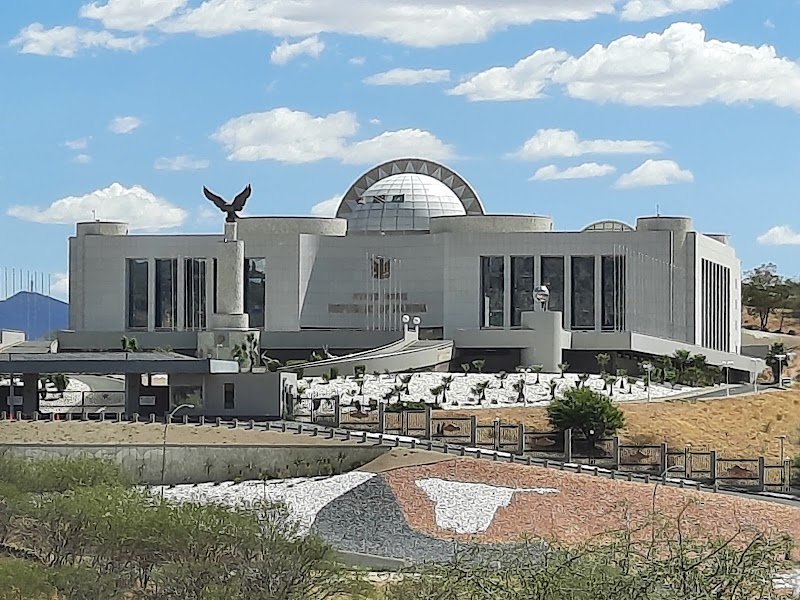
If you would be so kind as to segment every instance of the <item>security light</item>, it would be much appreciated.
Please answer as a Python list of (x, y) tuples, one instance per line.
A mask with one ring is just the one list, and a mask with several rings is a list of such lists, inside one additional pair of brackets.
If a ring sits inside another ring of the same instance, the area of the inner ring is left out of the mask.
[(406, 314), (402, 316), (402, 321), (404, 324), (408, 324), (410, 322), (410, 318), (409, 315)]
[(419, 327), (421, 321), (420, 317), (416, 316), (417, 317), (414, 317), (412, 322), (415, 327)]

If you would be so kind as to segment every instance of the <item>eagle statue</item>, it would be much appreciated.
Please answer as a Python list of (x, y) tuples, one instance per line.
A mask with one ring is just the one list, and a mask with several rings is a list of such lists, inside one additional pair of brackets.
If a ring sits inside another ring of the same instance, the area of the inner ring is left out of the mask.
[(212, 192), (204, 186), (203, 192), (207, 199), (214, 203), (222, 212), (226, 214), (226, 222), (233, 223), (237, 220), (239, 211), (243, 210), (245, 204), (252, 192), (251, 186), (249, 183), (240, 193), (235, 196), (232, 202), (228, 203), (220, 196)]

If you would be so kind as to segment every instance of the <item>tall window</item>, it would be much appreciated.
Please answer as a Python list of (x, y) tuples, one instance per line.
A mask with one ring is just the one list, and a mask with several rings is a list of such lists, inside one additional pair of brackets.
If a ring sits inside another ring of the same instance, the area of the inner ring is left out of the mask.
[(594, 329), (595, 323), (595, 256), (572, 256), (571, 261), (571, 321), (573, 329)]
[(155, 264), (155, 312), (155, 328), (175, 329), (177, 325), (177, 259), (156, 259)]
[(247, 258), (245, 261), (245, 305), (244, 310), (249, 316), (249, 326), (252, 328), (263, 328), (265, 324), (265, 296), (266, 292), (265, 267), (265, 258)]
[(545, 256), (541, 258), (541, 283), (548, 288), (550, 294), (549, 299), (549, 310), (563, 313), (564, 309), (564, 256)]
[(609, 331), (620, 331), (625, 329), (626, 295), (625, 257), (621, 255), (602, 256), (601, 261), (602, 297), (602, 329)]
[(511, 259), (511, 266), (512, 288), (511, 325), (516, 327), (521, 325), (521, 312), (532, 311), (534, 307), (533, 293), (534, 289), (534, 257), (530, 256), (513, 256)]
[(224, 410), (233, 410), (235, 407), (235, 387), (234, 383), (224, 383), (224, 404), (223, 406)]
[(505, 277), (503, 256), (482, 256), (481, 261), (481, 319), (482, 327), (504, 327), (504, 281)]
[(193, 330), (201, 330), (206, 328), (206, 258), (186, 258), (185, 263), (184, 283), (185, 293), (185, 315), (186, 329)]
[(149, 278), (148, 259), (127, 259), (127, 328), (148, 328), (148, 306)]

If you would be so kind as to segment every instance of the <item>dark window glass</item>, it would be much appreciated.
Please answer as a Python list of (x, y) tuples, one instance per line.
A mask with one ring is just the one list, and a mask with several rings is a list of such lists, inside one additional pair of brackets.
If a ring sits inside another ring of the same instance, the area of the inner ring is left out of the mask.
[(156, 277), (155, 283), (156, 287), (155, 294), (155, 328), (162, 328), (175, 329), (177, 325), (177, 259), (157, 259), (155, 263)]
[(541, 283), (548, 288), (550, 293), (548, 305), (549, 310), (563, 313), (564, 309), (564, 257), (560, 256), (546, 256), (541, 258)]
[(512, 295), (512, 300), (511, 325), (516, 327), (521, 325), (521, 313), (534, 310), (534, 301), (533, 297), (534, 285), (534, 257), (530, 256), (513, 256), (511, 259)]
[(149, 271), (147, 259), (128, 259), (127, 262), (127, 328), (148, 328), (148, 311)]
[(571, 261), (571, 321), (573, 329), (593, 329), (595, 325), (595, 283), (594, 279), (595, 273), (595, 256), (572, 256)]
[(224, 410), (233, 410), (235, 407), (235, 387), (234, 383), (224, 383)]
[(265, 258), (249, 258), (245, 260), (245, 305), (244, 310), (249, 316), (249, 326), (252, 328), (263, 328), (265, 324), (265, 296), (266, 292), (265, 267)]
[(504, 327), (504, 281), (505, 277), (503, 256), (483, 256), (481, 260), (481, 322), (483, 327)]
[(214, 257), (212, 264), (212, 299), (213, 305), (212, 310), (214, 314), (218, 313), (218, 271), (218, 259)]
[(602, 256), (601, 261), (602, 291), (602, 330), (620, 331), (625, 329), (626, 291), (625, 256)]
[(185, 291), (185, 313), (186, 329), (193, 330), (201, 330), (206, 328), (206, 258), (186, 258), (185, 263), (184, 283)]

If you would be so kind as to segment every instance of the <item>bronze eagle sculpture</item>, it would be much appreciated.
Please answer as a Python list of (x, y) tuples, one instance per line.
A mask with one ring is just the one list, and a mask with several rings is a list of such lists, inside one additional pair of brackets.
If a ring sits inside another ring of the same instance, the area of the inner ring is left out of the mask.
[(204, 185), (203, 192), (207, 199), (213, 202), (220, 210), (226, 214), (226, 222), (233, 223), (237, 221), (239, 211), (243, 210), (245, 204), (252, 192), (251, 185), (249, 183), (243, 191), (236, 195), (232, 202), (228, 203), (223, 198), (207, 189)]

